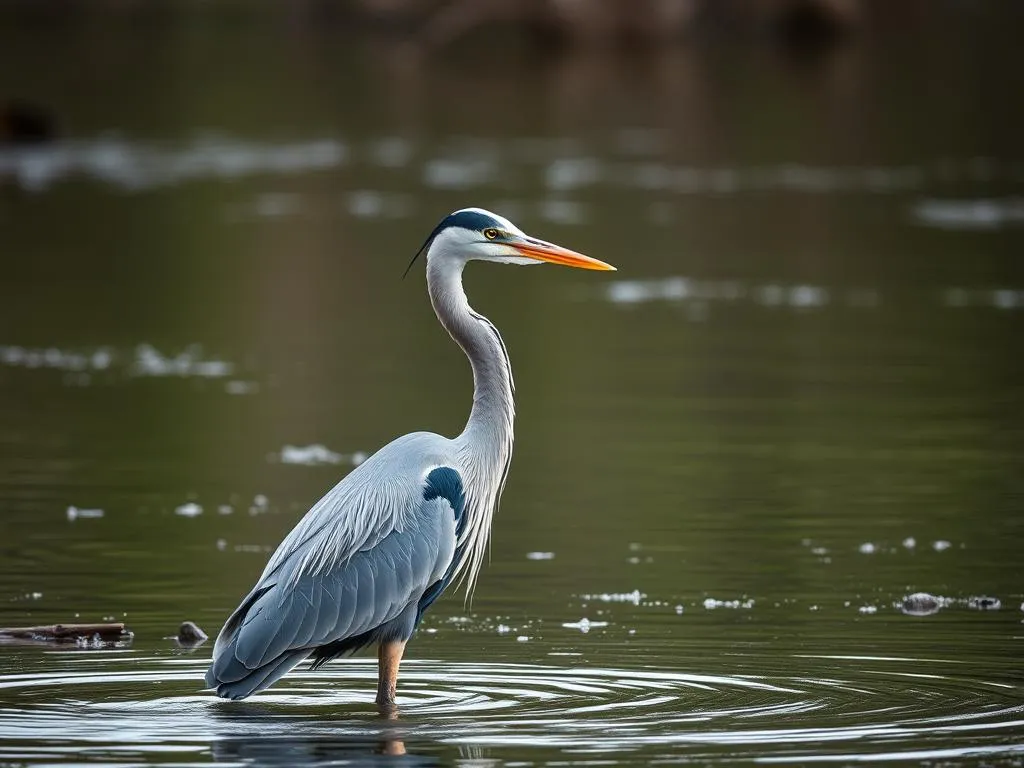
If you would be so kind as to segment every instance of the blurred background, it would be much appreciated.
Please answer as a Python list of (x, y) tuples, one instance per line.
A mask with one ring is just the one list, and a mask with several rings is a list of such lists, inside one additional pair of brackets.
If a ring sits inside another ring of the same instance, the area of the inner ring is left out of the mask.
[[(1020, 682), (1021, 547), (1024, 542), (1024, 98), (1024, 5), (1014, 0), (594, 0), (40, 1), (0, 3), (0, 625), (122, 618), (136, 631), (135, 649), (150, 652), (186, 617), (214, 633), (300, 514), (365, 455), (399, 434), (420, 429), (456, 435), (471, 404), (470, 368), (432, 316), (419, 264), (403, 282), (402, 269), (438, 220), (455, 208), (478, 205), (506, 215), (526, 231), (617, 265), (614, 275), (477, 266), (466, 273), (470, 301), (503, 331), (518, 383), (517, 447), (491, 553), (472, 607), (452, 597), (436, 605), (411, 655), (432, 659), (496, 658), (525, 663), (565, 652), (581, 663), (734, 668), (735, 642), (762, 649), (756, 668), (786, 674), (799, 648), (918, 652), (986, 664), (995, 680)], [(922, 589), (951, 601), (928, 625), (899, 613), (901, 598)], [(1001, 600), (995, 618), (967, 609), (981, 595)], [(0, 672), (39, 662), (36, 656), (0, 656)], [(608, 622), (601, 632), (562, 627), (583, 617)], [(626, 595), (598, 608), (588, 595)]]

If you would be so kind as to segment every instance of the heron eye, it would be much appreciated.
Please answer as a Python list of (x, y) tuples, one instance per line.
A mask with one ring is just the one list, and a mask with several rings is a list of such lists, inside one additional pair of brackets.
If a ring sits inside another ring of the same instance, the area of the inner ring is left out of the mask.
[(489, 240), (493, 240), (497, 238), (499, 234), (498, 230), (493, 228), (488, 228), (483, 231), (484, 236)]

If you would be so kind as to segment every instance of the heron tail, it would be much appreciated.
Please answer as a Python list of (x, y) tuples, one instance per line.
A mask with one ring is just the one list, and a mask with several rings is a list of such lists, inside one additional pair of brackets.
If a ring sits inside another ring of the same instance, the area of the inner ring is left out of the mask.
[(310, 654), (308, 649), (287, 647), (277, 631), (279, 627), (273, 622), (254, 620), (262, 614), (267, 600), (272, 600), (275, 584), (256, 588), (229, 619), (216, 640), (212, 661), (205, 675), (206, 686), (215, 689), (218, 696), (231, 699), (243, 699), (273, 684)]
[(305, 650), (297, 650), (285, 653), (254, 669), (248, 669), (235, 659), (231, 659), (228, 664), (219, 664), (216, 660), (208, 669), (205, 679), (207, 686), (215, 689), (219, 697), (236, 700), (245, 698), (272, 685), (305, 658), (309, 652)]

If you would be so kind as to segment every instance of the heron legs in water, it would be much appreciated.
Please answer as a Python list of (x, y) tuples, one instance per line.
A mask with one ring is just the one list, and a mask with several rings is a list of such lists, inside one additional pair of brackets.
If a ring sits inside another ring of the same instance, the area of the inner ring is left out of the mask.
[(376, 703), (382, 712), (391, 712), (397, 710), (396, 697), (396, 690), (399, 667), (406, 643), (406, 641), (399, 640), (383, 641), (378, 646), (379, 677)]

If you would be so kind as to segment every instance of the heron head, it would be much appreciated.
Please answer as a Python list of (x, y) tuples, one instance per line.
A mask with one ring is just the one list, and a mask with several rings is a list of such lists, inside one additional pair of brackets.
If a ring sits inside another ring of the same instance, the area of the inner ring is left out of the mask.
[(593, 270), (616, 270), (612, 265), (537, 238), (530, 237), (504, 217), (479, 208), (467, 208), (453, 212), (440, 222), (411, 261), (410, 268), (420, 253), (426, 250), (428, 260), (435, 258), (454, 258), (462, 261), (479, 260), (522, 265), (540, 264), (546, 262)]

